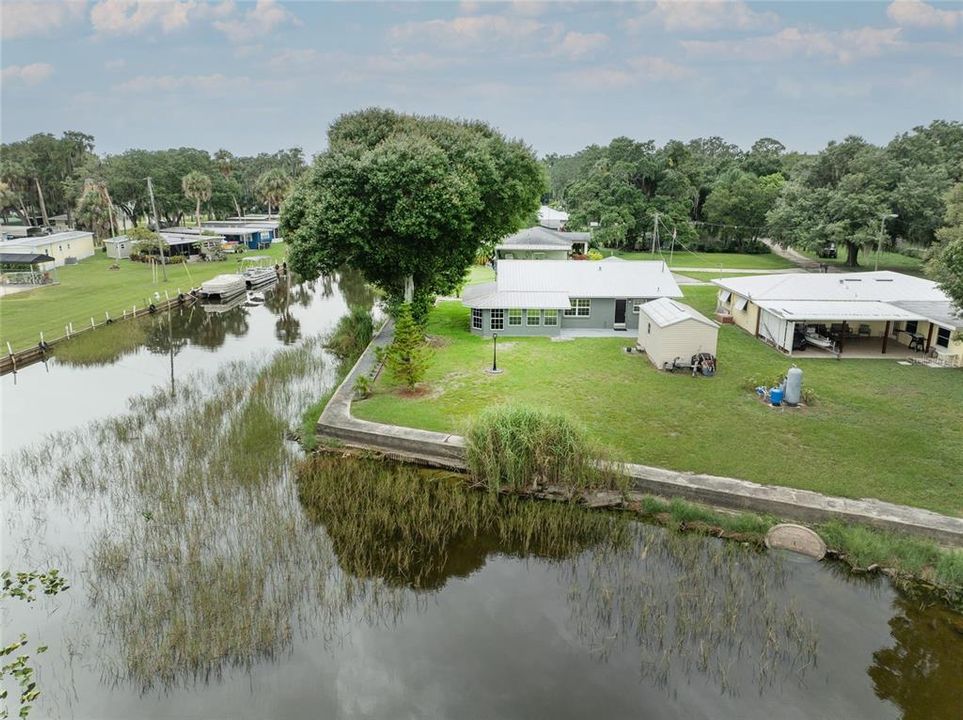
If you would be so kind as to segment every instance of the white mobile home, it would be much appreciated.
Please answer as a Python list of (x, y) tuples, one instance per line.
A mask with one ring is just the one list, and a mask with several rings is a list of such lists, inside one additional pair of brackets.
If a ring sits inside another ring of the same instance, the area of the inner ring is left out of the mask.
[(711, 281), (718, 286), (717, 319), (734, 324), (786, 353), (829, 354), (838, 357), (872, 357), (922, 355), (935, 357), (950, 365), (963, 365), (963, 341), (958, 337), (963, 326), (963, 318), (953, 307), (949, 297), (932, 281), (895, 272), (894, 271), (816, 274), (793, 273), (719, 279)]
[(7, 240), (0, 243), (0, 250), (5, 253), (41, 254), (50, 256), (53, 260), (42, 264), (40, 270), (47, 270), (76, 262), (94, 255), (94, 247), (93, 234), (89, 232), (75, 231), (68, 231), (53, 234)]
[(661, 369), (676, 359), (687, 361), (694, 355), (701, 353), (717, 354), (717, 339), (719, 325), (687, 305), (668, 298), (663, 297), (641, 305), (638, 330), (638, 347), (643, 350), (654, 365)]

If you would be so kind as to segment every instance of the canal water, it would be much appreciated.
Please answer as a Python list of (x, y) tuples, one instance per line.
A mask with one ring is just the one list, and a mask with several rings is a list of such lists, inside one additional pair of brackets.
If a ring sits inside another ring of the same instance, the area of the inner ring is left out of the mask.
[[(531, 718), (960, 718), (963, 707), (963, 618), (925, 599), (901, 595), (883, 578), (853, 576), (836, 566), (621, 521), (615, 543), (596, 533), (580, 542), (542, 546), (485, 527), (451, 536), (427, 534), (456, 522), (451, 508), (412, 492), (354, 513), (344, 500), (309, 493), (298, 447), (282, 438), (306, 407), (332, 386), (339, 368), (318, 342), (352, 306), (374, 302), (356, 277), (277, 287), (221, 313), (196, 306), (146, 320), (134, 343), (79, 358), (69, 355), (2, 378), (3, 517), (1, 566), (15, 570), (60, 568), (71, 588), (33, 603), (3, 600), (3, 643), (23, 634), (50, 649), (34, 659), (41, 695), (30, 716), (40, 718)], [(578, 525), (577, 516), (529, 507), (526, 523), (555, 530)], [(364, 495), (345, 459), (344, 490)], [(451, 481), (426, 474), (426, 484)]]

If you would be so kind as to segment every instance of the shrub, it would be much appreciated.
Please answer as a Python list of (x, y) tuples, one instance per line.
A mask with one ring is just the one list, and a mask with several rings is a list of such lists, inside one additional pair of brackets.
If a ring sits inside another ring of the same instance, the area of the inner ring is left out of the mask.
[(504, 486), (517, 489), (545, 484), (582, 488), (612, 484), (598, 465), (599, 455), (589, 450), (591, 444), (584, 430), (566, 416), (525, 406), (505, 405), (486, 409), (473, 423), (467, 435), (467, 456), (470, 473), (474, 481), (483, 483), (493, 492)]
[(595, 249), (590, 249), (586, 255), (587, 259), (591, 260), (596, 261), (602, 260), (604, 258), (603, 254), (599, 251)]
[(394, 340), (384, 355), (385, 364), (394, 380), (412, 390), (423, 378), (431, 361), (431, 351), (426, 345), (422, 328), (415, 322), (408, 304), (402, 304), (398, 310)]
[(371, 378), (366, 375), (361, 375), (356, 378), (353, 389), (357, 397), (361, 399), (369, 397), (372, 391), (372, 385)]
[(353, 307), (349, 313), (341, 318), (335, 328), (325, 342), (325, 347), (343, 363), (354, 362), (361, 354), (370, 342), (373, 335), (373, 320), (370, 314), (366, 309), (359, 307)]

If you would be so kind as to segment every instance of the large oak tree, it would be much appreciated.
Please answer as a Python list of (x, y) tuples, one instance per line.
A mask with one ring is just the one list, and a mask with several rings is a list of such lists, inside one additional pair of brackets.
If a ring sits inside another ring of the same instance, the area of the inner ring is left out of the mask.
[(546, 181), (531, 149), (518, 140), (509, 140), (484, 123), (407, 115), (381, 109), (371, 109), (341, 116), (329, 129), (329, 149), (316, 157), (313, 166), (296, 184), (281, 210), (281, 230), (289, 244), (292, 268), (307, 277), (333, 273), (342, 266), (357, 268), (368, 281), (382, 289), (394, 304), (403, 298), (407, 280), (414, 284), (414, 312), (421, 320), (435, 295), (453, 292), (478, 254), (523, 225), (536, 211)]

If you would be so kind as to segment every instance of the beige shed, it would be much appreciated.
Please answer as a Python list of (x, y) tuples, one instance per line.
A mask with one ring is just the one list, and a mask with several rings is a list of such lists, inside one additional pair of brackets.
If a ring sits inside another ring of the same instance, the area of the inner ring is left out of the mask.
[(662, 297), (643, 304), (639, 308), (638, 347), (646, 353), (653, 364), (660, 369), (677, 358), (687, 362), (697, 353), (717, 354), (717, 338), (719, 325), (692, 308), (673, 299)]

